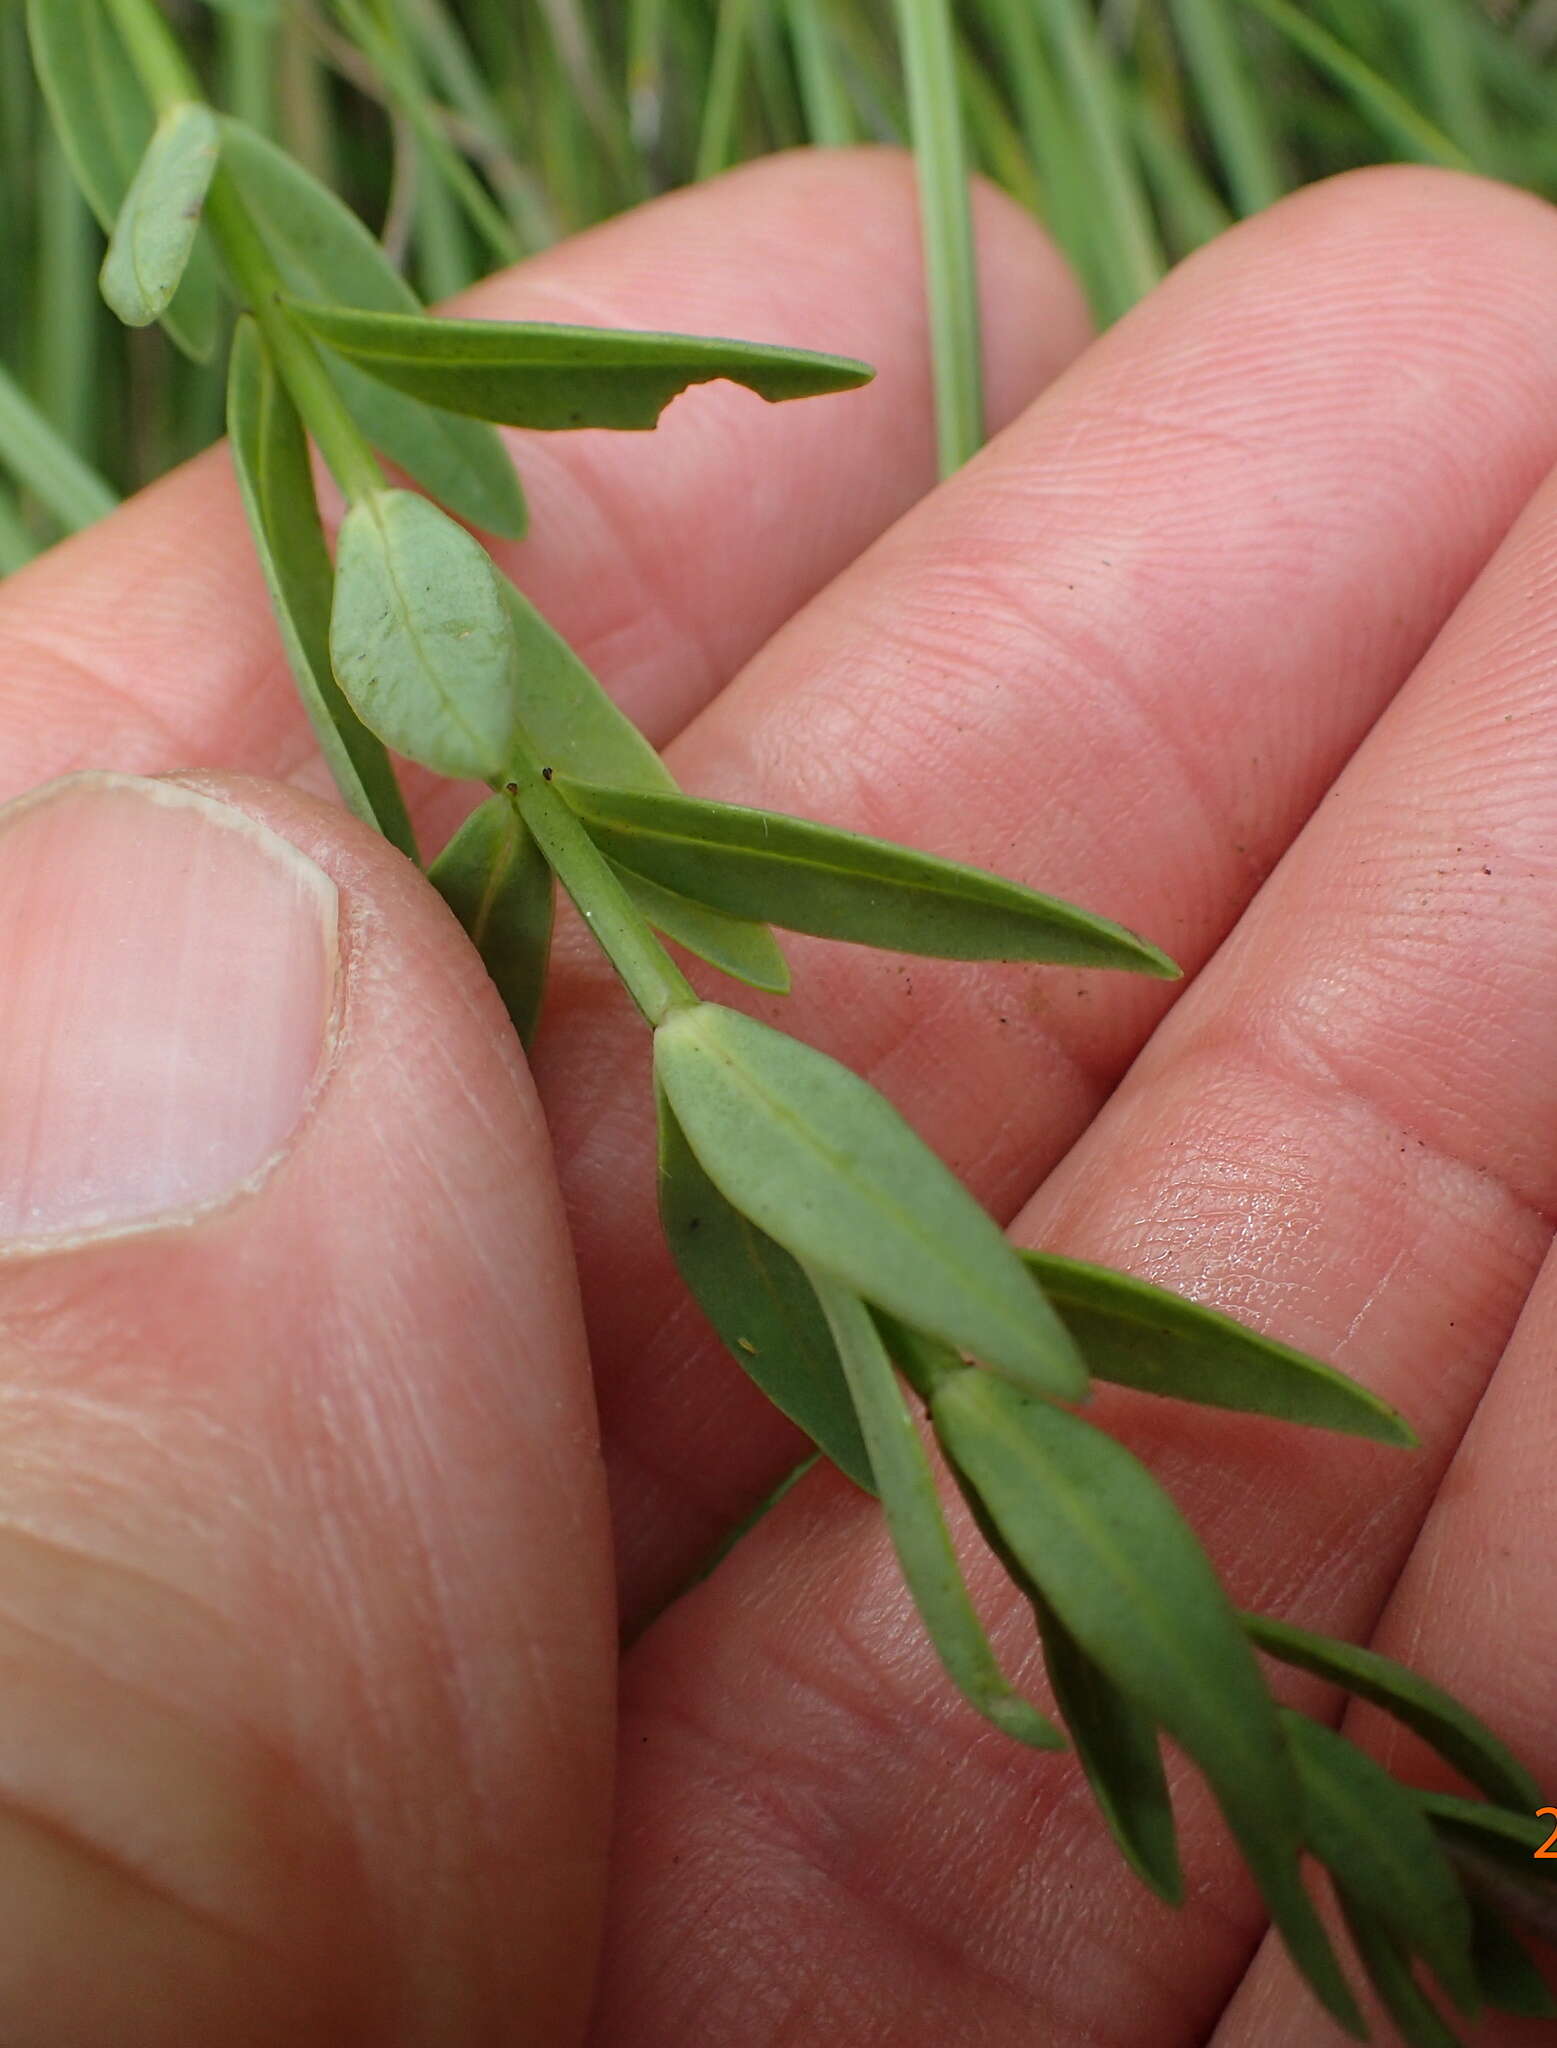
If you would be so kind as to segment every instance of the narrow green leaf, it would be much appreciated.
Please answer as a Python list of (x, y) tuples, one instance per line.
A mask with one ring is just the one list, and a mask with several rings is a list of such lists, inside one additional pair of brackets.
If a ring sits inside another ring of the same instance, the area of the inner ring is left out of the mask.
[(270, 25), (279, 20), (278, 0), (205, 0), (205, 5), (218, 12), (226, 13), (242, 19)]
[(0, 365), (0, 464), (51, 513), (67, 531), (80, 531), (115, 510), (118, 500), (106, 482), (78, 456), (5, 370)]
[(1169, 978), (1179, 972), (1164, 955), (1115, 924), (986, 872), (882, 841), (765, 811), (693, 799), (673, 792), (599, 786), (569, 779), (564, 793), (599, 845), (619, 864), (734, 915), (758, 918), (792, 930), (943, 958), (1042, 961), (1133, 970)]
[(1267, 1617), (1246, 1613), (1241, 1617), (1246, 1632), (1260, 1648), (1276, 1658), (1327, 1679), (1384, 1710), (1419, 1734), (1462, 1774), (1493, 1798), (1517, 1809), (1533, 1810), (1540, 1800), (1534, 1780), (1502, 1742), (1444, 1689), (1379, 1653), (1319, 1635)]
[(608, 694), (588, 667), (508, 578), (499, 579), (517, 652), (518, 709), (521, 721), (543, 763), (561, 777), (588, 774), (624, 787), (673, 791), (676, 785), (656, 750)]
[(402, 314), (357, 311), (341, 305), (296, 304), (292, 311), (314, 335), (370, 375), (416, 399), (484, 420), (538, 429), (651, 429), (670, 400), (692, 384), (729, 378), (774, 402), (856, 388), (874, 375), (867, 365), (850, 359), (769, 345), (705, 337), (532, 323), (414, 319)]
[[(111, 233), (153, 132), (153, 114), (118, 37), (98, 0), (28, 0), (28, 32), (39, 83), (63, 148), (82, 191), (105, 232)], [(180, 291), (160, 316), (170, 336), (194, 361), (207, 362), (215, 349), (219, 294), (214, 260), (203, 238), (192, 249)]]
[(1390, 1405), (1346, 1376), (1296, 1350), (1259, 1335), (1226, 1316), (1164, 1289), (1112, 1269), (1029, 1249), (1021, 1254), (1040, 1282), (1096, 1376), (1146, 1392), (1341, 1431), (1394, 1444), (1415, 1445), (1414, 1433)]
[(477, 541), (428, 500), (409, 492), (386, 489), (351, 507), (340, 528), (330, 646), (334, 673), (362, 721), (394, 749), (445, 776), (492, 781), (501, 778), (512, 753), (518, 726), (512, 638), (495, 568)]
[[(299, 163), (248, 126), (231, 120), (223, 122), (223, 157), (226, 165), (289, 290), (300, 298), (324, 298), (409, 316), (421, 314), (420, 302), (362, 221)], [(353, 418), (369, 440), (458, 517), (487, 532), (515, 539), (525, 531), (525, 504), (511, 456), (492, 428), (414, 403), (331, 355), (325, 361)]]
[(831, 1330), (846, 1377), (905, 1582), (946, 1671), (972, 1706), (1004, 1733), (1033, 1747), (1064, 1748), (1066, 1739), (1005, 1677), (974, 1607), (938, 1498), (932, 1469), (871, 1312), (852, 1290), (813, 1266), (808, 1274)]
[(555, 895), (551, 871), (511, 800), (501, 793), (485, 801), (471, 815), (428, 870), (428, 876), (466, 930), (504, 1002), (521, 1042), (529, 1047), (539, 1018), (549, 961)]
[(1343, 1891), (1428, 1964), (1460, 2009), (1474, 2017), (1480, 1999), (1471, 1962), (1471, 1924), (1468, 1906), (1453, 1871), (1415, 1801), (1383, 1767), (1341, 1735), (1288, 1708), (1279, 1715), (1303, 1794), (1306, 1842)]
[(1551, 1946), (1557, 1946), (1557, 1862), (1538, 1855), (1551, 1833), (1551, 1819), (1449, 1794), (1416, 1793), (1416, 1799), (1466, 1883), (1504, 1913)]
[(1061, 1407), (1029, 1399), (991, 1374), (965, 1373), (942, 1381), (930, 1403), (937, 1435), (1021, 1566), (1078, 1641), (1112, 1681), (1185, 1749), (1207, 1777), (1287, 1947), (1322, 2001), (1343, 2026), (1361, 2034), (1360, 2016), (1298, 1873), (1303, 1814), (1296, 1777), (1254, 1656), (1208, 1559), (1166, 1492), (1124, 1447)]
[(196, 240), (205, 198), (219, 161), (220, 132), (215, 115), (206, 106), (190, 102), (171, 108), (158, 123), (117, 217), (100, 275), (101, 291), (111, 310), (129, 326), (151, 325), (167, 309), (186, 271)]
[(255, 323), (246, 317), (235, 332), (228, 384), (229, 444), (249, 523), (294, 679), (326, 762), (348, 807), (414, 860), (417, 856), (415, 839), (395, 775), (381, 742), (361, 723), (333, 676), (329, 651), (329, 622), (334, 575), (319, 519), (305, 435), (293, 404), (275, 373)]
[(1061, 1715), (1110, 1832), (1132, 1868), (1153, 1891), (1174, 1906), (1183, 1900), (1183, 1879), (1177, 1851), (1175, 1824), (1154, 1717), (1124, 1693), (1083, 1647), (1049, 1603), (1040, 1597), (1035, 1604), (1046, 1665)]
[(660, 1214), (668, 1245), (684, 1280), (737, 1362), (764, 1394), (860, 1488), (876, 1492), (871, 1466), (828, 1324), (800, 1264), (733, 1207), (704, 1172), (661, 1088), (656, 1090), (659, 1119)]
[(1496, 1909), (1473, 1889), (1467, 1894), (1472, 1920), (1472, 1958), (1483, 2002), (1493, 2010), (1534, 2018), (1557, 2018), (1557, 2001), (1518, 1937), (1506, 1926)]
[(1414, 1978), (1408, 1951), (1383, 1920), (1342, 1889), (1339, 1898), (1345, 1922), (1359, 1956), (1379, 1998), (1408, 2048), (1464, 2048), (1460, 2038), (1445, 2022)]
[(763, 924), (737, 918), (669, 890), (626, 869), (615, 869), (627, 893), (655, 930), (681, 944), (700, 959), (745, 984), (769, 993), (786, 994), (790, 984), (787, 964), (770, 930)]
[(656, 1033), (656, 1070), (692, 1148), (728, 1200), (796, 1256), (822, 1267), (872, 1301), (1032, 1387), (1075, 1399), (1085, 1394), (1086, 1377), (1058, 1320), (995, 1223), (885, 1099), (841, 1064), (767, 1026), (717, 1005), (705, 1003), (674, 1013)]

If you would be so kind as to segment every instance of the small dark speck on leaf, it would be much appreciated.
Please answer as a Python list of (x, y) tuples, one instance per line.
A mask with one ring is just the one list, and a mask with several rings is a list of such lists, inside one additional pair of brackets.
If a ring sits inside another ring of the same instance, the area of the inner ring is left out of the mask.
[(689, 1232), (696, 1231), (700, 1226), (702, 1218), (694, 1216), (687, 1219), (687, 1228)]
[(511, 795), (517, 795), (519, 792), (519, 785), (514, 781), (508, 781), (505, 785), (505, 792)]
[(553, 778), (554, 769), (550, 766), (543, 766), (542, 771), (543, 780), (549, 783)]

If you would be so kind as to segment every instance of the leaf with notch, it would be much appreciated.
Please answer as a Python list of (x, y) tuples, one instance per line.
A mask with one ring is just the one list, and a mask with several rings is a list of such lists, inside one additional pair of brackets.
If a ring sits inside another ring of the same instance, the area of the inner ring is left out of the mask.
[(428, 870), (428, 879), (448, 903), (478, 951), (525, 1047), (531, 1043), (540, 1013), (548, 968), (555, 899), (552, 872), (510, 798), (498, 793), (474, 810)]
[(1377, 1652), (1319, 1635), (1270, 1618), (1246, 1613), (1241, 1618), (1247, 1634), (1267, 1654), (1333, 1682), (1394, 1716), (1432, 1745), (1454, 1767), (1493, 1798), (1517, 1809), (1533, 1810), (1540, 1800), (1534, 1781), (1504, 1744), (1446, 1690)]
[[(325, 299), (423, 318), (420, 301), (359, 217), (288, 155), (245, 124), (229, 119), (223, 121), (223, 154), (229, 172), (289, 291), (301, 299)], [(412, 402), (332, 355), (322, 358), (359, 428), (372, 443), (458, 517), (487, 532), (514, 539), (523, 534), (526, 520), (523, 495), (509, 451), (491, 428)]]
[(513, 751), (518, 727), (512, 638), (495, 571), (480, 543), (428, 500), (407, 491), (383, 490), (351, 507), (340, 528), (329, 651), (337, 680), (365, 724), (394, 749), (445, 776), (493, 781), (501, 778)]
[(479, 419), (533, 429), (653, 429), (669, 401), (692, 384), (725, 379), (742, 384), (772, 402), (853, 389), (869, 381), (874, 371), (856, 360), (788, 348), (712, 337), (556, 325), (475, 320), (441, 320), (429, 327), (402, 314), (300, 302), (292, 310), (313, 335), (366, 373), (413, 398)]
[(695, 1153), (728, 1200), (795, 1256), (825, 1269), (869, 1300), (1032, 1387), (1073, 1399), (1085, 1394), (1086, 1376), (1058, 1319), (992, 1219), (883, 1097), (837, 1061), (765, 1025), (713, 1003), (674, 1012), (656, 1031), (655, 1070)]
[(150, 325), (167, 309), (185, 273), (195, 245), (206, 196), (218, 165), (220, 132), (213, 112), (191, 101), (169, 109), (157, 124), (117, 217), (101, 271), (100, 284), (105, 301), (121, 321), (133, 327)]
[(909, 1592), (947, 1673), (971, 1705), (1002, 1732), (1035, 1748), (1064, 1748), (1065, 1736), (1006, 1679), (975, 1609), (937, 1496), (932, 1469), (870, 1310), (851, 1290), (817, 1267), (806, 1269), (831, 1330), (854, 1404), (891, 1535)]
[(1341, 1735), (1288, 1708), (1280, 1710), (1281, 1723), (1303, 1793), (1305, 1838), (1310, 1849), (1330, 1870), (1339, 1888), (1431, 1968), (1460, 2010), (1473, 2017), (1479, 2008), (1479, 1992), (1472, 1964), (1470, 1911), (1454, 1872), (1416, 1802), (1383, 1767)]
[(932, 1396), (931, 1413), (941, 1443), (1028, 1577), (1107, 1676), (1186, 1750), (1207, 1777), (1289, 1951), (1327, 2008), (1354, 2034), (1362, 2030), (1355, 2003), (1298, 1872), (1303, 1813), (1296, 1776), (1252, 1650), (1201, 1546), (1159, 1483), (1123, 1446), (1061, 1407), (1028, 1398), (987, 1372), (945, 1378)]
[(663, 888), (627, 869), (615, 868), (623, 888), (653, 928), (729, 976), (764, 992), (786, 994), (790, 985), (787, 963), (768, 927), (749, 920), (739, 919)]
[(1034, 1601), (1047, 1670), (1059, 1710), (1109, 1830), (1130, 1865), (1151, 1889), (1171, 1905), (1183, 1901), (1183, 1879), (1177, 1851), (1175, 1823), (1154, 1717), (1115, 1684), (1041, 1595)]
[(868, 1493), (876, 1490), (869, 1460), (828, 1324), (799, 1263), (730, 1204), (702, 1168), (660, 1087), (657, 1091), (660, 1154), (659, 1203), (667, 1243), (681, 1275), (736, 1361), (779, 1410), (798, 1426), (847, 1477)]
[(978, 869), (852, 833), (768, 812), (693, 799), (671, 792), (602, 787), (592, 780), (567, 785), (567, 799), (613, 861), (726, 911), (814, 935), (944, 958), (1026, 960), (1123, 969), (1171, 978), (1179, 972), (1164, 955), (1115, 924)]
[[(71, 170), (105, 233), (111, 233), (153, 132), (153, 114), (119, 38), (97, 0), (28, 0), (27, 33), (41, 89)], [(211, 359), (217, 336), (218, 288), (215, 262), (202, 236), (192, 250), (180, 291), (160, 316), (164, 327), (184, 353), (200, 363)]]
[(1231, 1318), (1164, 1289), (1112, 1269), (1039, 1251), (1024, 1250), (1022, 1257), (1039, 1280), (1097, 1377), (1150, 1393), (1342, 1431), (1390, 1443), (1413, 1445), (1416, 1437), (1395, 1410), (1370, 1391), (1309, 1356), (1251, 1331)]
[(304, 430), (252, 319), (245, 316), (235, 332), (228, 384), (229, 444), (247, 515), (290, 666), (322, 753), (348, 807), (414, 860), (416, 843), (395, 774), (381, 741), (360, 722), (333, 675), (329, 652), (329, 622), (334, 574), (321, 528)]

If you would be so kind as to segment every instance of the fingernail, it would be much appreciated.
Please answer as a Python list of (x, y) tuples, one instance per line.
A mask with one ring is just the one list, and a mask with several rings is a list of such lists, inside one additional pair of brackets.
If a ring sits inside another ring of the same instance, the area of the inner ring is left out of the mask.
[(176, 784), (96, 773), (70, 777), (0, 811), (0, 1239), (36, 1241), (125, 1228), (222, 1200), (249, 1182), (286, 1145), (306, 1106), (330, 1038), (337, 967), (337, 892), (331, 879), (287, 841), (233, 808)]

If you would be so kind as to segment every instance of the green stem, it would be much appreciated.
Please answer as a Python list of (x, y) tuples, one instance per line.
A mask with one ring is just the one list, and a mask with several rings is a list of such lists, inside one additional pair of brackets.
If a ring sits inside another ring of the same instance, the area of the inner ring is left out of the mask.
[(700, 999), (656, 938), (603, 853), (557, 789), (527, 740), (520, 740), (513, 765), (514, 779), (505, 784), (534, 840), (649, 1024), (656, 1028), (677, 1010), (695, 1006)]
[(976, 453), (984, 438), (980, 320), (957, 55), (948, 0), (897, 0), (898, 32), (909, 95), (910, 123), (917, 170), (930, 315), (940, 471), (945, 477)]

